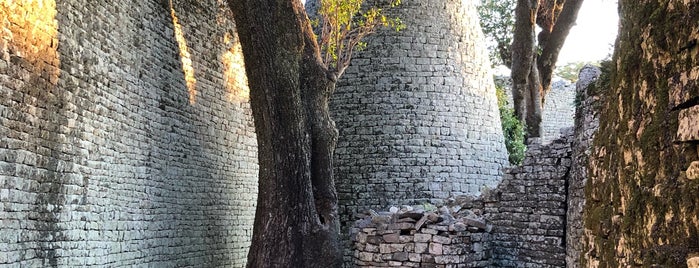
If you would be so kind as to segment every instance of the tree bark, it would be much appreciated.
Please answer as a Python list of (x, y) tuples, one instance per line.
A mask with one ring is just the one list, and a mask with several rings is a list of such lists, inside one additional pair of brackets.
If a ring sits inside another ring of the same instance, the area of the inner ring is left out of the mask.
[(248, 267), (339, 267), (341, 263), (337, 210), (337, 201), (332, 172), (332, 155), (337, 137), (337, 132), (328, 112), (328, 101), (336, 82), (321, 62), (318, 47), (309, 22), (300, 1), (276, 0), (229, 0), (228, 4), (233, 11), (243, 51), (250, 90), (250, 98), (258, 144), (259, 172), (259, 192), (251, 246), (248, 256)]
[(528, 87), (534, 52), (533, 46), (535, 41), (535, 27), (536, 11), (538, 7), (538, 0), (518, 0), (515, 10), (515, 22), (512, 49), (512, 63), (511, 74), (513, 89), (513, 102), (516, 117), (522, 121), (526, 122), (528, 107), (527, 99), (531, 98)]

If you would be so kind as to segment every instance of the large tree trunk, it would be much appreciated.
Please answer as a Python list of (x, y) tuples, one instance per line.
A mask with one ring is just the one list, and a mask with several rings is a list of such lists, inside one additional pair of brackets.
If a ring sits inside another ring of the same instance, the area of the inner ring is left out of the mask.
[(591, 153), (584, 211), (584, 254), (582, 261), (584, 267), (688, 267), (690, 258), (699, 263), (699, 153), (699, 44), (699, 4), (695, 1), (650, 1), (620, 0), (620, 30), (615, 50), (611, 85), (608, 91), (603, 91), (605, 102), (600, 115), (600, 124)]
[[(511, 76), (513, 81), (513, 100), (516, 117), (527, 124), (527, 138), (540, 138), (542, 133), (541, 123), (542, 119), (542, 110), (546, 95), (550, 89), (552, 76), (559, 53), (571, 28), (575, 25), (577, 14), (584, 0), (568, 0), (564, 1), (544, 0), (518, 0), (515, 10), (515, 25), (512, 48)], [(543, 28), (536, 40), (535, 36), (535, 28), (537, 24)], [(537, 45), (542, 49), (540, 54), (536, 53)], [(544, 19), (536, 14), (546, 15)], [(562, 5), (562, 9), (556, 8)]]
[(524, 122), (527, 116), (528, 107), (532, 101), (526, 101), (532, 98), (529, 92), (529, 84), (530, 74), (534, 57), (535, 29), (536, 10), (538, 9), (538, 0), (518, 0), (515, 11), (515, 15), (516, 19), (515, 23), (512, 50), (512, 62), (511, 73), (513, 96), (513, 102), (516, 117)]
[(252, 243), (248, 256), (248, 267), (340, 267), (341, 255), (338, 233), (337, 198), (334, 187), (331, 161), (337, 133), (328, 113), (328, 101), (336, 83), (321, 62), (318, 47), (302, 5), (300, 1), (278, 0), (253, 1), (249, 0), (228, 0), (229, 6), (233, 9), (236, 25), (243, 49), (248, 79), (251, 90), (250, 97), (258, 143), (260, 172), (258, 203), (254, 225)]

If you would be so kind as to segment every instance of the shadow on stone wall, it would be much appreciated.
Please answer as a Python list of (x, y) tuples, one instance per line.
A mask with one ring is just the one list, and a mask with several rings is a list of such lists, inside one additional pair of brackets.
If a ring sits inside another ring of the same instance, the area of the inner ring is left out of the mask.
[[(223, 1), (174, 1), (171, 8), (165, 1), (146, 1), (142, 2), (26, 1), (0, 3), (0, 13), (5, 20), (0, 21), (0, 156), (0, 218), (4, 224), (0, 234), (0, 265), (39, 266), (119, 266), (142, 265), (167, 266), (205, 265), (216, 266), (243, 266), (250, 240), (255, 203), (257, 170), (256, 145), (250, 110), (244, 92), (245, 83), (230, 81), (241, 76), (231, 73), (242, 69), (242, 57), (234, 55), (235, 38), (230, 14), (224, 14)], [(191, 102), (172, 19), (173, 9), (178, 18), (182, 35), (186, 39), (197, 90), (195, 102)]]

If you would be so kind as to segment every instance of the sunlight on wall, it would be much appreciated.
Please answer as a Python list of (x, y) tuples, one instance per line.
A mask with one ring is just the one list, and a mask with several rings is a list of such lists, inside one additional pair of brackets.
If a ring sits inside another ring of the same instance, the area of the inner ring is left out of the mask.
[(224, 37), (224, 44), (231, 48), (222, 55), (222, 62), (224, 66), (224, 82), (226, 86), (228, 94), (227, 101), (234, 102), (246, 102), (249, 98), (249, 90), (247, 76), (246, 77), (242, 48), (237, 36), (232, 37), (228, 32)]
[(189, 101), (192, 105), (196, 103), (196, 97), (197, 93), (196, 86), (196, 80), (194, 75), (194, 71), (190, 53), (189, 53), (185, 38), (182, 29), (181, 25), (180, 25), (173, 6), (172, 0), (170, 2), (171, 15), (173, 23), (175, 36), (179, 47), (182, 66), (183, 71), (189, 96)]
[(57, 35), (56, 4), (54, 0), (25, 0), (21, 1), (5, 0), (0, 0), (0, 59), (9, 61), (12, 54), (25, 60), (48, 80), (54, 84), (58, 81), (59, 67), (59, 61), (57, 51), (58, 40)]

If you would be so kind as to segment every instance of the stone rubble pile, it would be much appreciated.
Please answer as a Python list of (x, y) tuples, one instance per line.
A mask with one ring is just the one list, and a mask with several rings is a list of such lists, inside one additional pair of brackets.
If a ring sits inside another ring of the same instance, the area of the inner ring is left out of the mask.
[(493, 228), (483, 220), (480, 209), (471, 210), (466, 208), (472, 206), (470, 198), (451, 199), (443, 206), (438, 209), (430, 205), (392, 207), (386, 212), (377, 212), (370, 210), (367, 216), (355, 223), (351, 231), (351, 238), (353, 243), (355, 266), (360, 267), (486, 267), (491, 265), (490, 258), (489, 233)]

